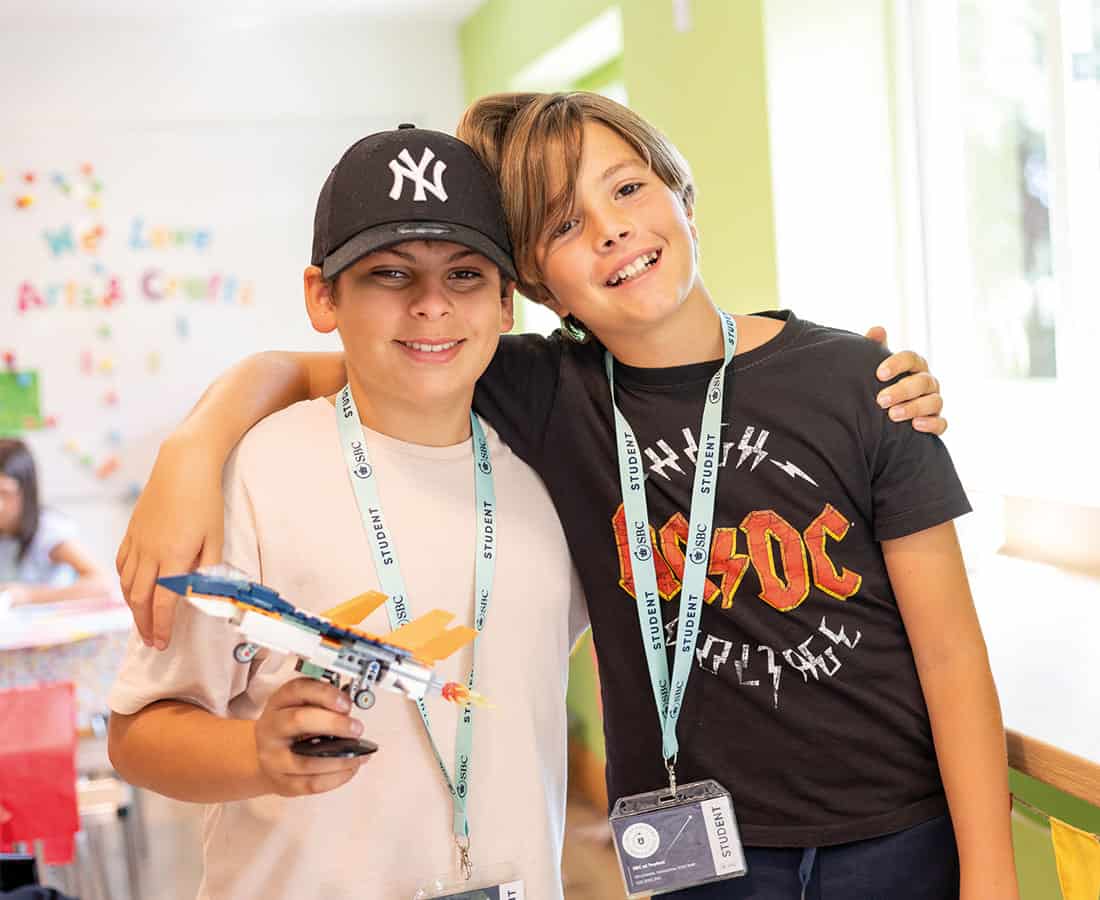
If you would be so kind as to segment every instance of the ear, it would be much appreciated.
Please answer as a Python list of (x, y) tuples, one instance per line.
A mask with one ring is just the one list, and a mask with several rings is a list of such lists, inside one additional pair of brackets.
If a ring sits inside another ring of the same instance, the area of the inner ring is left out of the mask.
[(512, 330), (515, 322), (514, 315), (514, 298), (515, 282), (510, 280), (503, 283), (501, 301), (502, 307), (501, 326), (500, 333), (504, 334)]
[(320, 268), (315, 266), (307, 266), (303, 274), (304, 297), (308, 315), (315, 330), (321, 333), (329, 333), (336, 329), (335, 301), (328, 282), (324, 279)]
[(697, 225), (694, 215), (694, 205), (690, 199), (684, 197), (683, 202), (686, 217), (688, 221), (693, 240), (697, 248), (699, 240)]

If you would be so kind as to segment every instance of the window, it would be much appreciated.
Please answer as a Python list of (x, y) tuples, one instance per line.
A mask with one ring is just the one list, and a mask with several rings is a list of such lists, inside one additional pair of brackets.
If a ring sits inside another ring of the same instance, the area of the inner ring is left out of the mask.
[(1100, 254), (1095, 247), (1100, 217), (1100, 0), (899, 0), (895, 5), (897, 32), (897, 136), (907, 320), (925, 334), (935, 370), (945, 378), (953, 424), (951, 450), (979, 489), (1100, 505), (1100, 482), (1091, 461), (1092, 359), (1100, 349)]
[(1052, 261), (1050, 144), (1051, 96), (1051, 46), (1044, 0), (963, 0), (959, 4), (960, 83), (965, 162), (967, 239), (970, 248), (979, 331), (975, 341), (983, 355), (982, 370), (999, 377), (1053, 378), (1057, 372), (1056, 333), (1060, 295)]

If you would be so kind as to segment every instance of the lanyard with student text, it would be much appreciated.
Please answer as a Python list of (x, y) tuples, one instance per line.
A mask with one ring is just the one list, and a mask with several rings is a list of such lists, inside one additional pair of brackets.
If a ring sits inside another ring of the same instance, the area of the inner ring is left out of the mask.
[(670, 684), (658, 590), (640, 450), (631, 427), (614, 400), (614, 360), (610, 352), (605, 352), (605, 362), (616, 426), (619, 471), (629, 546), (629, 558), (653, 693), (656, 702), (662, 733), (662, 751), (673, 794), (676, 790), (675, 763), (678, 747), (676, 727), (692, 666), (709, 556), (720, 449), (725, 373), (734, 355), (738, 335), (734, 317), (720, 310), (724, 340), (724, 362), (709, 382), (697, 447), (689, 528), (682, 581), (672, 680)]
[[(336, 413), (345, 459), (381, 587), (387, 598), (386, 605), (391, 627), (395, 629), (410, 621), (409, 602), (399, 562), (383, 518), (379, 494), (358, 412), (349, 386), (345, 386), (339, 396)], [(479, 541), (475, 567), (475, 589), (476, 603), (474, 627), (479, 634), (484, 628), (494, 578), (496, 547), (495, 514), (496, 506), (489, 447), (479, 420), (471, 411), (477, 519)], [(417, 699), (416, 703), (432, 749), (454, 804), (454, 836), (462, 854), (463, 866), (469, 878), (469, 827), (466, 809), (469, 791), (468, 780), (471, 766), (473, 725), (471, 703), (463, 708), (456, 731), (454, 781), (449, 774), (433, 737), (427, 708), (423, 699)], [(478, 639), (474, 640), (470, 673), (466, 684), (474, 690)]]

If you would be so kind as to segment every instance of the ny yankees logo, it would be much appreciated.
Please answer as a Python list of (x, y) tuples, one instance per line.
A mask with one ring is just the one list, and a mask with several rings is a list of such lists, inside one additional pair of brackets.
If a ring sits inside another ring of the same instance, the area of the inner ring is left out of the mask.
[(448, 198), (442, 182), (442, 175), (447, 166), (442, 160), (436, 160), (432, 172), (432, 182), (428, 181), (425, 174), (428, 166), (436, 156), (430, 148), (425, 148), (419, 162), (415, 162), (407, 149), (402, 149), (397, 158), (389, 162), (389, 166), (394, 175), (394, 181), (388, 196), (395, 201), (401, 197), (406, 177), (415, 184), (414, 201), (427, 201), (425, 191), (429, 191), (445, 203)]

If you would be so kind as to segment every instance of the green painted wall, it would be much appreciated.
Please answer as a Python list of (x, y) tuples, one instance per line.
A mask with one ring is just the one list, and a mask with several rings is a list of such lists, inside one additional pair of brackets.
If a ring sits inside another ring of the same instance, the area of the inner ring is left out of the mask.
[[(728, 310), (744, 312), (777, 306), (778, 298), (767, 114), (762, 0), (692, 0), (693, 28), (681, 34), (673, 26), (672, 4), (666, 0), (625, 0), (621, 5), (624, 33), (623, 77), (632, 107), (664, 131), (674, 141), (692, 165), (700, 197), (697, 216), (700, 227), (704, 279), (716, 302)], [(567, 0), (548, 6), (520, 0), (490, 0), (460, 28), (460, 41), (468, 99), (507, 89), (515, 74), (614, 4), (601, 0)]]
[(508, 90), (511, 78), (535, 59), (561, 43), (569, 36), (615, 4), (606, 0), (559, 0), (555, 3), (539, 3), (528, 0), (489, 0), (461, 26), (459, 35), (467, 99), (471, 100), (485, 94)]
[(587, 747), (601, 760), (605, 758), (605, 745), (600, 708), (599, 685), (595, 664), (591, 632), (587, 632), (578, 643), (571, 656), (567, 699), (570, 737), (578, 740)]
[(776, 307), (778, 300), (775, 238), (767, 109), (764, 32), (762, 0), (692, 0), (693, 28), (682, 34), (673, 28), (671, 3), (630, 0), (624, 4), (624, 74), (632, 108), (659, 127), (675, 142), (693, 168), (699, 195), (697, 212), (702, 248), (701, 265), (706, 283), (717, 304), (737, 313)]
[(1041, 819), (1017, 810), (1012, 813), (1012, 828), (1014, 853), (1021, 900), (1062, 900), (1052, 846), (1049, 826)]

